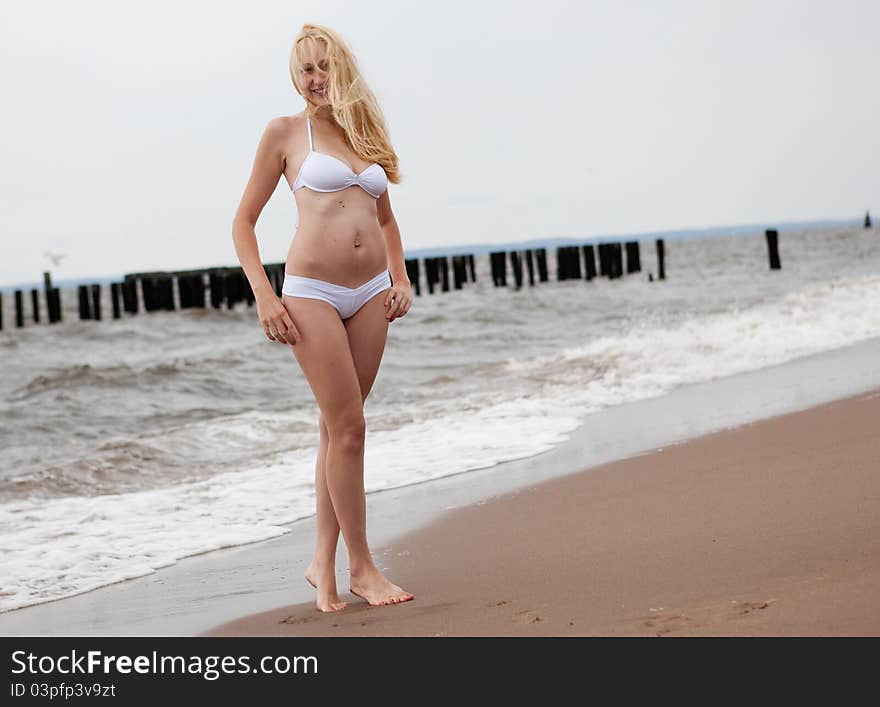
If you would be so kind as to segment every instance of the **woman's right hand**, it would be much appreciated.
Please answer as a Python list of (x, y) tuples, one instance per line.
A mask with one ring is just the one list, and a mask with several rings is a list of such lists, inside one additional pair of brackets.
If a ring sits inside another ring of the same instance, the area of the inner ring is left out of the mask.
[(266, 335), (270, 341), (276, 341), (294, 346), (302, 338), (281, 300), (273, 294), (256, 300), (258, 315)]

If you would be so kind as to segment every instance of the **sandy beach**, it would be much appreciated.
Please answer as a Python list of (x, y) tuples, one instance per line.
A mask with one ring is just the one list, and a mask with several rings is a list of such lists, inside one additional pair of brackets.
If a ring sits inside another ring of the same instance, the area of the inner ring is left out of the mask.
[(442, 518), (399, 539), (386, 566), (392, 579), (416, 595), (416, 600), (399, 606), (371, 607), (339, 588), (350, 607), (334, 614), (318, 613), (312, 603), (292, 605), (243, 617), (208, 631), (205, 635), (557, 636), (562, 635), (652, 636), (707, 635), (879, 635), (880, 627), (880, 390), (715, 433), (625, 460), (605, 464), (446, 513)]

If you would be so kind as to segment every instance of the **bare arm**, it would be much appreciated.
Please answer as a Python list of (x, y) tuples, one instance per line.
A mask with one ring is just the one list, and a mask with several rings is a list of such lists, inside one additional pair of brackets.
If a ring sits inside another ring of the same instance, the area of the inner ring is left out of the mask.
[(301, 338), (283, 304), (274, 291), (262, 265), (255, 230), (256, 223), (265, 205), (276, 187), (285, 167), (285, 158), (282, 146), (286, 128), (282, 118), (274, 118), (267, 125), (258, 145), (255, 160), (250, 177), (232, 223), (232, 235), (235, 251), (254, 294), (261, 323), (269, 340), (292, 344)]
[(386, 244), (386, 248), (388, 268), (393, 281), (393, 286), (386, 295), (385, 305), (387, 309), (386, 317), (390, 323), (397, 317), (404, 316), (410, 309), (412, 302), (412, 290), (406, 269), (404, 253), (398, 225), (391, 209), (389, 193), (387, 189), (380, 197), (377, 204), (377, 214), (379, 222)]
[(377, 203), (377, 214), (380, 226), (386, 243), (387, 261), (389, 270), (394, 283), (400, 282), (409, 284), (409, 279), (406, 271), (404, 253), (399, 228), (392, 211), (388, 189), (380, 197)]
[(260, 140), (251, 174), (232, 223), (232, 236), (236, 253), (257, 300), (267, 293), (274, 293), (261, 262), (255, 230), (256, 223), (265, 205), (276, 187), (284, 169), (284, 156), (281, 148), (284, 131), (283, 119), (275, 118), (268, 123)]

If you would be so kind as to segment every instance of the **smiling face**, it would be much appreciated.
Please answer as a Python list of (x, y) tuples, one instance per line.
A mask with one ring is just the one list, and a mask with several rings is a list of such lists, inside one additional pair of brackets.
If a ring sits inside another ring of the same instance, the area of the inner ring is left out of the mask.
[(317, 106), (329, 105), (326, 95), (328, 71), (327, 48), (325, 43), (320, 41), (303, 41), (298, 47), (298, 55), (300, 62), (300, 83), (304, 98)]

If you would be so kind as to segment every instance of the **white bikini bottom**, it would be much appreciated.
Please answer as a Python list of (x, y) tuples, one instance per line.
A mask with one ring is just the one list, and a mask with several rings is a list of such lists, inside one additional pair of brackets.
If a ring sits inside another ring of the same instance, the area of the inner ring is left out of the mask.
[(289, 296), (310, 298), (324, 301), (335, 307), (342, 319), (346, 319), (354, 315), (369, 299), (393, 286), (388, 268), (370, 280), (355, 288), (349, 288), (317, 279), (285, 273), (281, 292)]

